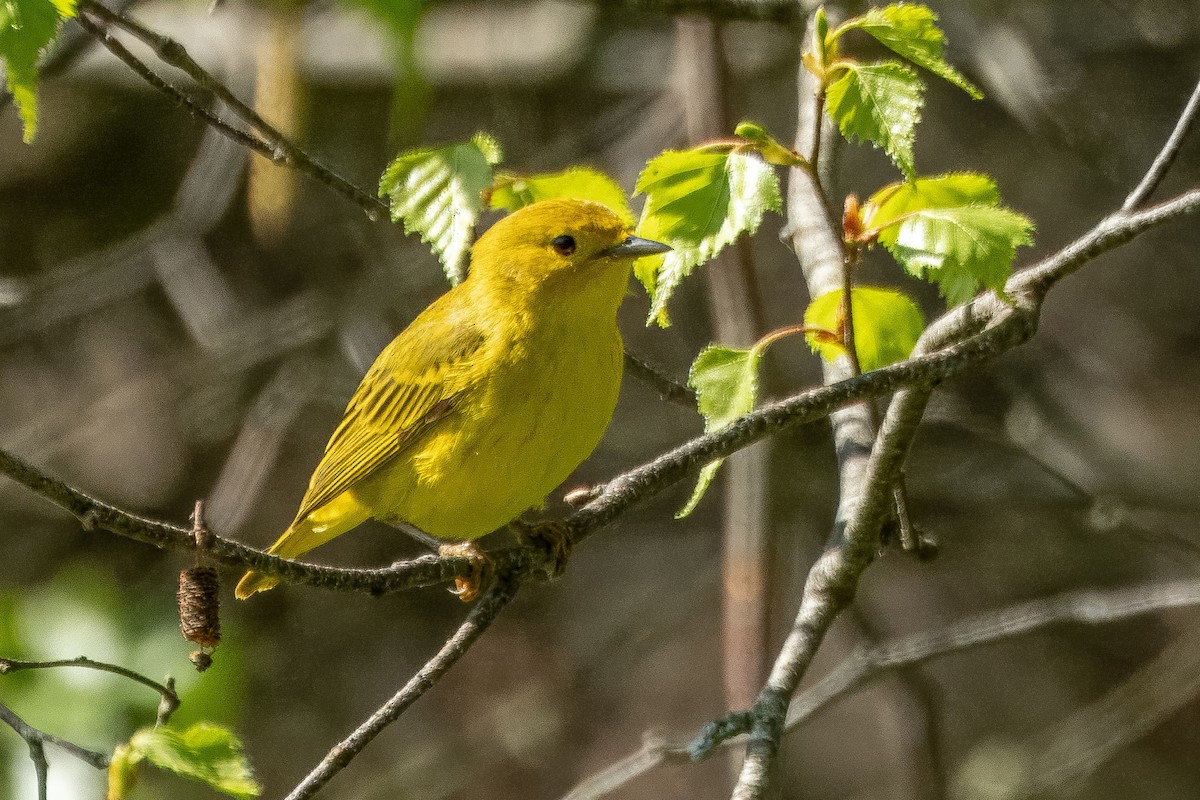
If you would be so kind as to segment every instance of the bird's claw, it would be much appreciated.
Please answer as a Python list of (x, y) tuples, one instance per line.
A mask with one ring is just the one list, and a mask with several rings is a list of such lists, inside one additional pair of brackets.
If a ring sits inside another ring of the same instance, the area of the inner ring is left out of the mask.
[(455, 587), (448, 590), (466, 604), (472, 602), (493, 582), (494, 572), (492, 561), (475, 542), (457, 542), (439, 545), (438, 552), (439, 557), (464, 557), (470, 562), (471, 572), (469, 576), (455, 578)]

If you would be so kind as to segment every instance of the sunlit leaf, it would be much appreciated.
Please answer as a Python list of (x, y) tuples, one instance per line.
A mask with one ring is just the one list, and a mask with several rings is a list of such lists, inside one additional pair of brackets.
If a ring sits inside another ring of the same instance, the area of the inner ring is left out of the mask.
[(997, 205), (1000, 201), (1000, 194), (992, 178), (984, 174), (964, 172), (917, 178), (913, 181), (891, 184), (880, 189), (868, 200), (867, 207), (874, 206), (867, 224), (876, 228), (882, 227), (904, 214), (925, 208), (952, 207), (977, 204), (982, 205)]
[(868, 10), (865, 14), (847, 21), (834, 32), (834, 39), (849, 30), (857, 29), (862, 30), (902, 57), (959, 87), (976, 99), (982, 98), (983, 93), (944, 59), (942, 53), (945, 35), (937, 25), (938, 15), (923, 4), (899, 3)]
[[(907, 358), (911, 353), (924, 328), (924, 317), (918, 306), (906, 295), (896, 290), (878, 287), (860, 286), (852, 289), (851, 294), (855, 347), (861, 371), (866, 372)], [(817, 297), (808, 306), (804, 318), (806, 325), (826, 330), (840, 330), (841, 324), (843, 291), (839, 289)], [(811, 348), (829, 362), (844, 354), (844, 347), (811, 333), (805, 336)]]
[(130, 739), (129, 747), (143, 756), (146, 761), (155, 766), (203, 783), (214, 789), (238, 798), (253, 798), (261, 794), (261, 787), (254, 778), (249, 764), (243, 753), (241, 741), (227, 728), (207, 723), (197, 723), (183, 730), (165, 726), (141, 729)]
[(636, 190), (647, 195), (638, 231), (641, 236), (670, 244), (675, 249), (663, 256), (640, 259), (635, 271), (652, 298), (650, 319), (666, 325), (666, 305), (678, 284), (698, 266), (710, 260), (742, 233), (756, 231), (766, 210), (777, 211), (781, 208), (780, 188), (774, 170), (756, 155), (699, 149), (684, 151), (666, 151), (649, 162), (637, 182)]
[(1033, 224), (1027, 217), (1000, 206), (1000, 194), (991, 178), (978, 173), (957, 173), (918, 179), (905, 184), (893, 184), (878, 191), (867, 203), (870, 209), (868, 225), (878, 233), (878, 239), (909, 273), (936, 283), (949, 304), (956, 305), (966, 301), (979, 291), (980, 286), (1001, 290), (1010, 273), (1016, 247), (1032, 243)]
[(1010, 274), (1017, 246), (1032, 244), (1033, 223), (1023, 215), (1000, 206), (970, 205), (953, 208), (932, 208), (911, 212), (902, 222), (881, 231), (879, 239), (908, 273), (935, 282), (950, 306), (966, 302), (983, 287), (1001, 290)]
[(33, 142), (37, 131), (37, 88), (38, 78), (36, 63), (42, 51), (54, 38), (63, 19), (75, 17), (75, 0), (0, 0), (0, 57), (3, 61), (8, 91), (12, 94), (23, 124), (23, 138), (26, 143)]
[(634, 215), (630, 209), (626, 195), (616, 182), (603, 173), (587, 167), (573, 167), (560, 172), (532, 176), (498, 175), (488, 201), (493, 208), (501, 208), (511, 211), (542, 200), (557, 198), (571, 198), (598, 202), (611, 209), (630, 225), (634, 223)]
[(451, 283), (458, 283), (464, 278), (468, 250), (472, 242), (474, 227), (483, 208), (483, 193), (493, 182), (492, 167), (501, 161), (500, 147), (493, 138), (478, 132), (469, 142), (438, 148), (421, 148), (400, 154), (386, 170), (380, 182), (380, 196), (389, 199), (392, 221), (403, 221), (406, 233), (417, 233), (430, 245), (441, 260)]
[(837, 62), (838, 76), (827, 88), (826, 96), (828, 113), (837, 123), (842, 134), (849, 140), (858, 139), (869, 141), (881, 148), (908, 179), (915, 177), (913, 149), (916, 125), (920, 118), (924, 87), (916, 73), (899, 62), (890, 61), (873, 64), (861, 64), (853, 62)]
[[(703, 350), (694, 361), (689, 374), (688, 385), (696, 391), (698, 409), (704, 418), (706, 432), (720, 430), (753, 409), (758, 394), (758, 372), (762, 351), (758, 348), (745, 350), (712, 345)], [(675, 516), (680, 519), (690, 514), (701, 500), (715, 476), (723, 460), (717, 459), (706, 465), (702, 470), (689, 501)]]

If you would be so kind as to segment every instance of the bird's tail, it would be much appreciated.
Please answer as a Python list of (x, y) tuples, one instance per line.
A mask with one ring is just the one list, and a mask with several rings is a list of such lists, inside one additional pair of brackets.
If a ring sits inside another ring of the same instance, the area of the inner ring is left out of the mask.
[[(350, 492), (344, 492), (332, 501), (293, 523), (266, 552), (284, 558), (296, 558), (361, 524), (370, 516), (368, 509), (358, 502)], [(269, 590), (278, 584), (277, 578), (249, 570), (239, 582), (235, 590), (236, 599), (244, 600), (259, 592)]]

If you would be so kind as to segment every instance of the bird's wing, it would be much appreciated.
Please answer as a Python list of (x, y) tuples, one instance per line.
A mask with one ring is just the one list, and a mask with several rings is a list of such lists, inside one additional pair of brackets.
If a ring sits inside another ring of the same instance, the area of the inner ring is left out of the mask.
[(471, 387), (472, 364), (487, 339), (483, 331), (473, 325), (440, 320), (426, 322), (419, 318), (380, 354), (351, 399), (342, 421), (332, 435), (322, 459), (312, 477), (296, 519), (301, 520), (401, 453), (426, 427), (449, 413)]

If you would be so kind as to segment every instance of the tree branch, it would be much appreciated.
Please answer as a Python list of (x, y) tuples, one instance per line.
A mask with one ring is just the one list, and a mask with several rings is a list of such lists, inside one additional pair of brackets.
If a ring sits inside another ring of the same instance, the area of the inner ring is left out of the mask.
[[(1200, 582), (1192, 580), (1150, 584), (1107, 590), (1081, 590), (1034, 600), (993, 611), (980, 613), (937, 631), (912, 635), (857, 649), (820, 680), (793, 698), (784, 731), (792, 732), (832, 704), (886, 674), (917, 666), (940, 658), (1064, 624), (1101, 625), (1168, 609), (1200, 605)], [(563, 800), (598, 800), (664, 763), (687, 763), (710, 755), (717, 749), (729, 749), (745, 741), (746, 736), (715, 741), (702, 735), (690, 740), (648, 737), (639, 750), (580, 782)]]
[(660, 397), (693, 410), (696, 410), (696, 396), (693, 390), (663, 374), (641, 357), (626, 350), (624, 354), (624, 362), (625, 368), (628, 373), (659, 393)]
[[(717, 432), (697, 437), (588, 491), (590, 502), (564, 519), (574, 543), (616, 520), (633, 506), (667, 488), (714, 459), (727, 456), (763, 438), (824, 417), (849, 404), (886, 394), (907, 385), (934, 383), (973, 368), (1022, 343), (1033, 333), (1009, 317), (983, 330), (992, 308), (1011, 310), (990, 293), (944, 315), (922, 337), (923, 346), (935, 347), (960, 330), (979, 330), (964, 340), (831, 385), (813, 388), (764, 405)], [(470, 574), (471, 566), (466, 558), (425, 556), (377, 569), (334, 568), (281, 559), (214, 534), (205, 553), (216, 562), (273, 575), (285, 582), (341, 591), (380, 594), (445, 583)], [(77, 517), (87, 529), (100, 529), (164, 549), (195, 551), (197, 545), (189, 527), (148, 519), (98, 500), (0, 449), (0, 472)], [(1058, 253), (1010, 279), (1010, 293), (1029, 292), (1040, 286), (1048, 288), (1084, 263), (1157, 226), (1200, 210), (1199, 188), (1140, 212), (1111, 216)], [(493, 555), (499, 569), (521, 568), (530, 574), (545, 566), (544, 555), (534, 547), (497, 550)]]
[(1177, 157), (1180, 147), (1200, 113), (1200, 81), (1198, 81), (1173, 130), (1147, 172), (1137, 186), (1127, 197), (1121, 208), (1122, 211), (1129, 212), (1141, 206), (1156, 189)]
[(0, 702), (0, 720), (9, 726), (26, 741), (36, 774), (39, 800), (46, 800), (47, 795), (48, 763), (45, 754), (44, 745), (51, 744), (98, 769), (106, 769), (109, 764), (109, 757), (103, 753), (89, 750), (73, 743), (35, 728), (27, 723), (4, 704)]
[[(275, 163), (292, 167), (316, 179), (361, 207), (373, 221), (385, 218), (389, 210), (386, 203), (320, 164), (301, 149), (292, 143), (193, 59), (182, 44), (92, 0), (79, 0), (81, 13), (77, 18), (81, 26), (150, 84), (176, 101), (192, 114), (236, 141)], [(222, 101), (239, 119), (264, 135), (266, 141), (238, 129), (223, 120), (153, 72), (109, 33), (94, 22), (88, 15), (98, 18), (107, 25), (120, 28), (149, 46), (162, 61), (182, 71)]]
[(460, 627), (433, 657), (390, 699), (343, 741), (335, 745), (315, 769), (291, 791), (285, 800), (306, 800), (314, 795), (335, 775), (347, 766), (383, 729), (401, 716), (405, 710), (436, 684), (489, 626), (518, 591), (522, 580), (518, 572), (499, 573), (496, 581), (483, 597), (476, 603)]
[[(790, 699), (835, 617), (852, 601), (861, 574), (872, 561), (892, 489), (928, 398), (930, 384), (901, 391), (893, 400), (862, 477), (851, 475), (847, 481), (847, 463), (841, 461), (842, 493), (838, 518), (850, 499), (849, 521), (835, 545), (824, 553), (811, 568), (795, 624), (776, 661), (774, 669), (749, 714), (738, 713), (739, 725), (718, 725), (728, 735), (749, 723), (750, 734), (741, 773), (733, 794), (734, 800), (759, 800), (766, 794), (771, 772), (779, 748)], [(994, 294), (985, 301), (990, 307), (984, 316), (974, 302), (963, 315), (961, 324), (926, 332), (918, 346), (919, 352), (952, 327), (975, 329), (981, 324), (987, 325), (975, 338), (1007, 327), (1016, 341), (1025, 341), (1035, 332), (1042, 301), (1049, 289), (1099, 252), (1126, 240), (1130, 219), (1168, 217), (1184, 208), (1194, 210), (1200, 202), (1200, 190), (1195, 190), (1161, 205), (1136, 214), (1123, 209), (1104, 219), (1087, 234), (1051, 258), (1009, 279), (1005, 289), (1012, 299), (1002, 303)], [(1189, 102), (1175, 131), (1186, 130), (1193, 109)], [(1171, 156), (1163, 156), (1152, 165), (1149, 175), (1153, 176)], [(812, 184), (803, 181), (798, 192), (802, 195), (812, 190)], [(1166, 154), (1179, 145), (1169, 140), (1162, 150)], [(847, 490), (856, 492), (858, 497), (847, 498)], [(796, 252), (802, 255), (800, 240)]]
[(79, 667), (116, 674), (142, 684), (158, 692), (160, 696), (160, 707), (158, 715), (159, 724), (164, 724), (180, 705), (181, 701), (170, 679), (167, 684), (160, 683), (142, 674), (118, 665), (94, 660), (84, 656), (79, 656), (73, 659), (65, 659), (49, 661), (25, 661), (0, 657), (0, 675), (7, 675), (18, 671), (70, 667)]

